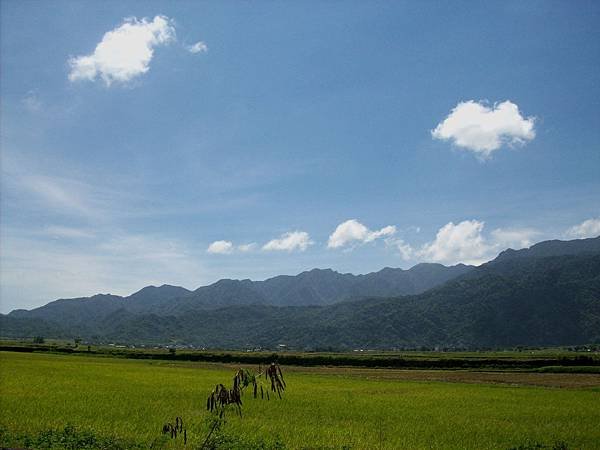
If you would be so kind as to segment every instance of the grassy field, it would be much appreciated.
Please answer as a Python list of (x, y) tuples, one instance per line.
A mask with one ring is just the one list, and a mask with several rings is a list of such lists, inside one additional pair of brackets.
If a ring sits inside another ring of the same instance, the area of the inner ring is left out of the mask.
[(378, 352), (372, 351), (336, 353), (319, 352), (269, 351), (243, 351), (205, 350), (178, 348), (134, 348), (122, 346), (76, 344), (66, 341), (49, 340), (43, 344), (35, 344), (28, 340), (0, 340), (0, 351), (11, 351), (96, 356), (108, 356), (121, 358), (247, 364), (267, 364), (276, 359), (280, 364), (308, 367), (330, 366), (375, 367), (414, 369), (518, 370), (562, 372), (600, 373), (600, 352), (597, 346), (586, 351), (572, 351), (562, 348), (541, 349), (517, 351), (471, 351), (433, 352), (408, 351), (398, 352), (392, 351)]
[[(600, 449), (600, 375), (594, 374), (479, 374), (475, 372), (406, 371), (382, 369), (308, 368), (284, 368), (288, 387), (283, 400), (259, 401), (246, 396), (243, 419), (230, 415), (226, 428), (231, 433), (251, 440), (263, 437), (272, 442), (277, 439), (288, 448), (425, 449), (507, 449), (539, 443), (551, 447), (562, 440), (571, 448)], [(64, 355), (0, 352), (0, 426), (5, 446), (16, 436), (35, 435), (48, 429), (63, 429), (67, 423), (96, 436), (117, 437), (146, 448), (159, 437), (162, 424), (179, 415), (187, 422), (189, 448), (196, 448), (207, 431), (205, 398), (217, 382), (229, 384), (233, 374), (232, 366), (202, 363), (138, 360)]]

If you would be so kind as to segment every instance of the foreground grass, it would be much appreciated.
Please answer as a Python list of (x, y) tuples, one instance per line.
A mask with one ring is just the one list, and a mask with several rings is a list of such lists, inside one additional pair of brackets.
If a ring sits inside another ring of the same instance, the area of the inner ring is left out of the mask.
[[(290, 448), (394, 448), (505, 449), (536, 442), (548, 445), (558, 441), (565, 441), (570, 448), (600, 449), (600, 388), (566, 389), (519, 386), (411, 381), (358, 376), (350, 370), (331, 373), (287, 371), (286, 378), (289, 387), (283, 400), (260, 401), (246, 398), (243, 419), (231, 417), (226, 426), (228, 430), (251, 439), (266, 436), (270, 439), (278, 438)], [(35, 354), (0, 353), (0, 427), (11, 435), (33, 435), (48, 429), (62, 429), (70, 423), (80, 430), (128, 444), (138, 443), (145, 448), (159, 437), (162, 424), (178, 415), (187, 422), (189, 449), (199, 445), (206, 432), (204, 404), (207, 394), (217, 382), (231, 382), (231, 368), (213, 365)]]

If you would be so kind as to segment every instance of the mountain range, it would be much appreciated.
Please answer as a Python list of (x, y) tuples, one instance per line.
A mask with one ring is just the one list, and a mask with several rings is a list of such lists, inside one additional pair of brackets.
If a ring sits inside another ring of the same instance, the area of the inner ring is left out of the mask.
[(94, 341), (132, 343), (183, 343), (212, 348), (273, 348), (279, 344), (298, 349), (319, 349), (448, 347), (465, 348), (565, 345), (600, 342), (600, 237), (569, 241), (544, 241), (527, 249), (503, 251), (496, 259), (477, 267), (462, 265), (447, 267), (440, 264), (419, 264), (408, 270), (389, 268), (363, 275), (342, 274), (329, 269), (314, 269), (295, 276), (279, 276), (262, 281), (240, 280), (222, 280), (192, 291), (176, 286), (148, 286), (127, 297), (101, 294), (86, 298), (60, 299), (30, 311), (16, 310), (0, 317), (0, 334), (5, 337), (79, 337)]

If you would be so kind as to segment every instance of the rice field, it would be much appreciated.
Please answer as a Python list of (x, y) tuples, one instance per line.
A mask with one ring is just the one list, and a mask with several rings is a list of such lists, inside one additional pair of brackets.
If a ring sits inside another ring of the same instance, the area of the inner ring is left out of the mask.
[[(495, 449), (551, 447), (563, 442), (569, 449), (598, 449), (600, 443), (600, 374), (525, 374), (524, 383), (516, 373), (503, 380), (501, 376), (463, 372), (464, 379), (455, 372), (442, 372), (394, 371), (383, 369), (308, 369), (283, 367), (288, 387), (282, 400), (256, 400), (246, 393), (243, 419), (230, 414), (224, 427), (227, 433), (255, 442), (288, 448), (417, 449)], [(123, 440), (125, 446), (183, 448), (182, 439), (161, 441), (161, 427), (181, 415), (187, 428), (187, 448), (199, 448), (208, 432), (206, 398), (216, 383), (230, 384), (234, 373), (233, 366), (189, 362), (143, 361), (113, 358), (0, 352), (0, 447), (24, 442), (22, 438), (71, 425), (77, 429), (98, 436)]]

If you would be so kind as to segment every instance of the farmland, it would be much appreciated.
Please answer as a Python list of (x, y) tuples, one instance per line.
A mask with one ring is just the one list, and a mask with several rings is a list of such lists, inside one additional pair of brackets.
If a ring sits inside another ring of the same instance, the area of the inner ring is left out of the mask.
[(54, 340), (41, 344), (35, 344), (25, 340), (1, 340), (0, 351), (37, 352), (93, 356), (106, 356), (135, 359), (229, 363), (244, 364), (268, 364), (275, 358), (282, 364), (296, 366), (331, 366), (376, 367), (414, 369), (462, 369), (495, 370), (529, 370), (548, 371), (558, 367), (561, 371), (596, 372), (600, 371), (600, 358), (597, 345), (567, 349), (562, 348), (536, 349), (517, 351), (467, 351), (437, 352), (433, 351), (377, 352), (373, 351), (344, 353), (326, 352), (292, 352), (252, 351), (248, 352), (234, 351), (163, 348), (128, 348), (124, 346), (72, 344), (74, 341)]
[[(243, 419), (229, 414), (224, 430), (232, 436), (241, 437), (247, 445), (254, 443), (291, 448), (511, 448), (564, 443), (570, 448), (600, 448), (600, 374), (508, 372), (437, 371), (333, 367), (283, 367), (288, 387), (282, 400), (260, 401), (245, 397)], [(178, 448), (182, 447), (182, 440), (160, 441), (162, 425), (180, 415), (185, 420), (188, 436), (188, 449), (201, 445), (208, 428), (204, 406), (207, 395), (217, 382), (230, 383), (235, 365), (182, 361), (129, 359), (95, 356), (0, 352), (0, 373), (2, 446), (23, 446), (23, 442), (50, 430), (62, 430), (69, 424), (80, 432), (121, 443), (122, 447), (146, 448), (151, 445)]]

